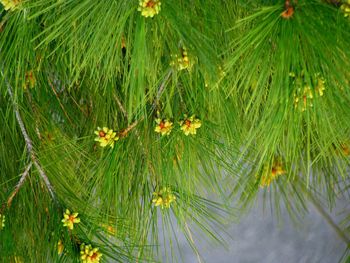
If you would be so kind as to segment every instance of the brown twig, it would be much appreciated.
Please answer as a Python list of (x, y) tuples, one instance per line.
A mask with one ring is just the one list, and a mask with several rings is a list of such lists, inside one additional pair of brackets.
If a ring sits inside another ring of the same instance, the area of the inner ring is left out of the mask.
[(134, 122), (125, 129), (119, 133), (119, 137), (121, 138), (126, 137), (129, 132), (136, 127), (138, 123), (144, 119), (144, 117), (143, 117), (138, 120)]
[(128, 115), (126, 111), (118, 97), (115, 95), (114, 94), (114, 99), (115, 99), (117, 103), (119, 108), (123, 114), (127, 121), (128, 119)]
[[(138, 141), (138, 143), (141, 149), (143, 158), (146, 159), (147, 153), (142, 141), (139, 133), (137, 129), (135, 129), (135, 134)], [(119, 99), (115, 94), (114, 97), (117, 103), (120, 110), (123, 114), (125, 119), (128, 120), (128, 115), (123, 105)], [(137, 121), (132, 124), (125, 130), (124, 131), (128, 130), (126, 134), (132, 130), (138, 123), (138, 122), (143, 120), (144, 118), (142, 117), (141, 119)], [(150, 167), (147, 168), (150, 170), (151, 174), (153, 169), (154, 172), (154, 169), (154, 168), (152, 164), (153, 163), (149, 163)], [(154, 173), (153, 171), (153, 175)]]
[(31, 139), (28, 134), (23, 121), (19, 112), (19, 108), (17, 102), (16, 102), (14, 97), (13, 90), (4, 73), (3, 69), (2, 67), (1, 72), (2, 74), (9, 94), (11, 99), (17, 121), (20, 127), (22, 135), (23, 135), (29, 156), (31, 159), (34, 165), (37, 169), (39, 172), (40, 176), (43, 180), (53, 200), (57, 201), (56, 200), (52, 185), (51, 184), (46, 174), (39, 163), (33, 150), (33, 144)]
[(33, 163), (31, 161), (27, 166), (24, 172), (23, 172), (19, 181), (15, 187), (15, 188), (9, 197), (7, 201), (7, 207), (10, 207), (13, 199), (15, 197), (19, 190), (22, 186), (25, 180), (29, 174), (29, 172), (31, 168)]
[[(138, 123), (144, 119), (144, 117), (143, 117), (138, 120), (137, 120), (125, 129), (119, 133), (119, 137), (125, 137), (131, 130), (135, 128)], [(123, 105), (119, 99), (115, 94), (114, 97), (114, 98), (116, 101), (120, 110), (122, 113), (125, 119), (128, 121), (128, 115)], [(135, 132), (138, 137), (139, 137), (138, 131), (136, 129)]]
[[(157, 94), (152, 106), (152, 111), (155, 109), (163, 92), (164, 92), (166, 85), (166, 83), (170, 77), (172, 73), (172, 69), (171, 71), (170, 69), (168, 73), (161, 84), (158, 89)], [(137, 124), (145, 118), (143, 117), (133, 123), (123, 131), (120, 133), (120, 137), (125, 137), (132, 129), (136, 127)], [(123, 114), (126, 120), (128, 121), (129, 117), (123, 105), (119, 99), (115, 94), (114, 98), (116, 101), (120, 110)], [(135, 133), (142, 151), (144, 158), (146, 158), (147, 154), (146, 150), (140, 137), (138, 130), (135, 130)], [(150, 161), (149, 164), (150, 166), (149, 169), (152, 174), (155, 174), (153, 165)]]
[[(159, 87), (156, 98), (153, 104), (152, 109), (153, 111), (157, 105), (162, 94), (165, 89), (166, 82), (167, 82), (170, 77), (172, 73), (172, 70), (170, 70), (163, 81)], [(129, 132), (136, 127), (138, 123), (144, 119), (144, 117), (141, 118), (130, 125), (125, 129), (119, 133), (119, 137), (124, 138), (122, 137), (126, 137)], [(129, 117), (123, 105), (119, 99), (115, 94), (114, 97), (114, 98), (117, 103), (120, 110), (124, 116), (127, 121), (129, 120)], [(135, 132), (137, 136), (141, 146), (143, 147), (138, 131), (136, 130)]]

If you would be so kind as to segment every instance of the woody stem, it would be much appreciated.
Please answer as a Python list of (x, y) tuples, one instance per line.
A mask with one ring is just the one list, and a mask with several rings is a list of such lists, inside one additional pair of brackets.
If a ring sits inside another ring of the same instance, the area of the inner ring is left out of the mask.
[(31, 161), (27, 166), (24, 172), (23, 172), (21, 177), (19, 181), (15, 187), (14, 191), (13, 191), (7, 201), (7, 207), (10, 207), (13, 199), (15, 197), (19, 190), (22, 186), (24, 182), (28, 175), (33, 163)]
[(1, 72), (3, 77), (6, 85), (7, 86), (7, 90), (10, 96), (14, 110), (16, 118), (21, 130), (21, 132), (24, 138), (28, 153), (32, 161), (32, 162), (39, 172), (40, 177), (42, 178), (53, 200), (56, 200), (52, 185), (51, 184), (46, 174), (39, 163), (33, 150), (33, 143), (31, 139), (28, 134), (23, 121), (20, 114), (18, 105), (16, 101), (15, 100), (12, 87), (8, 81), (4, 73), (3, 69), (2, 67)]

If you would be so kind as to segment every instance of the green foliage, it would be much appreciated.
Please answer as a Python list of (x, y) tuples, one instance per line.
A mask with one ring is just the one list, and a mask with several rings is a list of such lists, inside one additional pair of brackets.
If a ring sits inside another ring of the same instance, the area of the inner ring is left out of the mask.
[[(79, 262), (81, 244), (91, 244), (103, 254), (102, 261), (133, 262), (161, 260), (162, 254), (158, 245), (163, 235), (167, 261), (177, 261), (177, 228), (181, 229), (195, 253), (199, 256), (192, 233), (201, 233), (216, 243), (224, 244), (226, 238), (217, 232), (255, 203), (258, 191), (262, 191), (266, 202), (271, 202), (278, 215), (280, 205), (284, 204), (295, 221), (307, 211), (309, 196), (324, 199), (326, 206), (332, 207), (340, 197), (348, 198), (350, 131), (350, 100), (349, 81), (350, 75), (349, 22), (337, 5), (319, 0), (292, 1), (292, 7), (281, 1), (161, 1), (161, 11), (152, 18), (144, 18), (138, 10), (139, 1), (49, 0), (21, 1), (15, 8), (1, 11), (0, 54), (2, 81), (0, 87), (0, 200), (3, 204), (0, 213), (6, 215), (6, 223), (0, 234), (0, 251), (7, 262)], [(114, 130), (119, 138), (112, 147), (100, 147), (94, 132), (97, 127), (107, 127)], [(162, 209), (153, 202), (153, 193), (163, 187), (170, 187), (176, 199), (169, 207)], [(185, 135), (179, 126), (184, 114), (197, 116), (203, 122), (196, 135)], [(80, 222), (70, 231), (61, 222), (66, 208), (79, 213)], [(156, 118), (167, 118), (174, 124), (171, 133), (163, 136), (155, 132)], [(348, 234), (349, 215), (345, 215), (344, 237)], [(57, 253), (59, 240), (65, 245), (62, 254)], [(293, 14), (285, 19), (281, 14), (289, 9)]]

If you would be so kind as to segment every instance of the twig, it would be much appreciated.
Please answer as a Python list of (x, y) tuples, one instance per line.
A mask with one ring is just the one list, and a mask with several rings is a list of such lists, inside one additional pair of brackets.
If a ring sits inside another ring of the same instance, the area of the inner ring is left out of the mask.
[(53, 200), (56, 200), (52, 185), (51, 184), (46, 174), (36, 159), (35, 155), (34, 157), (35, 159), (33, 161), (35, 166), (38, 170), (40, 175), (44, 181), (44, 182), (46, 185)]
[(123, 114), (126, 119), (128, 120), (128, 115), (126, 111), (118, 97), (115, 95), (114, 94), (114, 99), (115, 99), (117, 103), (119, 108)]
[[(135, 134), (138, 141), (138, 143), (141, 149), (143, 158), (146, 159), (147, 153), (142, 141), (139, 133), (137, 129), (135, 129)], [(128, 115), (123, 105), (119, 99), (115, 94), (114, 97), (118, 105), (118, 106), (123, 114), (125, 119), (128, 120)], [(135, 122), (128, 127), (132, 126), (135, 128), (138, 122), (143, 120), (144, 118), (142, 117), (141, 119)], [(149, 163), (151, 167), (148, 168), (152, 173), (152, 169), (154, 169), (152, 163)], [(128, 132), (132, 129), (130, 129), (127, 128)]]
[(44, 181), (53, 200), (56, 200), (52, 185), (51, 184), (48, 178), (38, 161), (33, 150), (33, 144), (26, 130), (25, 126), (21, 117), (19, 111), (18, 105), (15, 100), (12, 88), (6, 77), (2, 67), (1, 72), (2, 74), (9, 94), (12, 101), (13, 106), (15, 113), (16, 118), (21, 130), (23, 137), (24, 137), (26, 146), (33, 163), (38, 170), (41, 177)]
[[(119, 137), (125, 137), (131, 130), (135, 128), (138, 123), (144, 119), (144, 117), (142, 117), (138, 120), (137, 120), (133, 123), (127, 127), (127, 128), (120, 132)], [(128, 122), (128, 115), (126, 111), (118, 97), (115, 95), (114, 94), (114, 99), (115, 99), (117, 103), (119, 108), (124, 116), (124, 117)], [(135, 130), (136, 135), (139, 137), (139, 134), (137, 130)]]
[(29, 153), (32, 153), (33, 149), (33, 145), (32, 141), (28, 135), (28, 134), (25, 127), (20, 115), (19, 112), (17, 103), (15, 102), (13, 93), (12, 88), (5, 78), (3, 71), (2, 70), (2, 74), (5, 79), (5, 81), (7, 85), (7, 89), (12, 101), (15, 113), (16, 118), (21, 130), (23, 137), (24, 137), (26, 146)]
[(144, 119), (144, 117), (142, 117), (138, 120), (137, 120), (127, 127), (127, 128), (120, 132), (119, 137), (126, 137), (129, 132), (136, 127), (138, 123)]
[[(170, 70), (160, 86), (159, 87), (156, 98), (152, 106), (152, 108), (151, 112), (155, 109), (164, 90), (165, 90), (165, 86), (172, 73), (172, 70)], [(136, 128), (135, 133), (136, 137), (141, 148), (142, 154), (144, 159), (146, 159), (147, 153), (142, 141), (139, 133), (137, 129)], [(129, 118), (129, 117), (123, 105), (119, 99), (116, 95), (114, 95), (114, 99), (115, 99), (121, 112), (123, 113), (124, 117), (128, 122)], [(122, 131), (120, 135), (121, 137), (125, 137), (130, 130), (132, 130), (137, 125), (140, 120), (141, 122), (144, 118), (143, 116), (141, 119), (136, 121), (123, 131)], [(153, 165), (150, 161), (149, 165), (151, 166), (147, 168), (149, 169), (151, 174), (155, 174)]]
[(336, 233), (340, 239), (344, 241), (349, 247), (350, 244), (350, 240), (349, 238), (342, 230), (333, 220), (331, 217), (320, 204), (313, 195), (310, 191), (305, 185), (301, 184), (300, 185), (300, 186), (303, 192), (314, 207), (316, 210), (326, 221), (332, 228)]
[(10, 207), (13, 199), (15, 197), (19, 190), (22, 186), (24, 182), (28, 175), (33, 163), (31, 161), (27, 166), (24, 172), (23, 172), (21, 177), (14, 190), (10, 196), (7, 201), (7, 207)]
[[(123, 105), (119, 99), (115, 94), (114, 97), (117, 103), (119, 108), (123, 114), (125, 119), (128, 121), (128, 115)], [(144, 147), (139, 133), (137, 129), (135, 129), (135, 134), (139, 144), (143, 152), (143, 155), (146, 156), (146, 152)], [(143, 116), (141, 119), (137, 121), (132, 124), (127, 128), (121, 133), (122, 136), (120, 137), (124, 137), (127, 135), (125, 134), (124, 136), (123, 132), (127, 131), (127, 134), (131, 129), (132, 128), (128, 128), (130, 127), (134, 128), (138, 123), (138, 122), (143, 120)]]
[[(172, 69), (171, 71), (170, 69), (168, 73), (161, 84), (158, 89), (157, 94), (152, 106), (152, 111), (155, 109), (163, 92), (164, 92), (166, 85), (166, 83), (170, 77), (172, 73)], [(127, 119), (128, 121), (129, 117), (126, 111), (118, 97), (115, 95), (114, 94), (114, 99), (115, 99), (117, 103), (119, 108), (123, 114), (126, 119)]]

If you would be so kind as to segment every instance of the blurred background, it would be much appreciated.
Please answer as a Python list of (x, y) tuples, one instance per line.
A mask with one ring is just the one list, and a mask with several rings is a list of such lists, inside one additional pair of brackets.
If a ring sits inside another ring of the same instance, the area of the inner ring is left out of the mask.
[[(299, 222), (292, 222), (285, 208), (281, 208), (281, 215), (278, 219), (274, 213), (268, 206), (263, 209), (262, 196), (256, 206), (247, 214), (241, 218), (240, 222), (231, 225), (226, 229), (230, 237), (227, 248), (214, 245), (210, 242), (193, 236), (196, 243), (201, 254), (201, 262), (226, 263), (226, 262), (241, 263), (332, 263), (339, 262), (345, 252), (346, 246), (333, 229), (311, 203), (309, 206), (309, 213), (302, 217)], [(192, 250), (184, 237), (178, 231), (179, 237), (179, 244), (182, 251), (182, 261), (187, 263), (199, 262), (198, 257)], [(335, 222), (339, 223), (341, 219), (341, 211), (344, 211), (346, 203), (339, 202), (339, 205), (329, 214)], [(163, 258), (164, 262), (167, 260)]]

